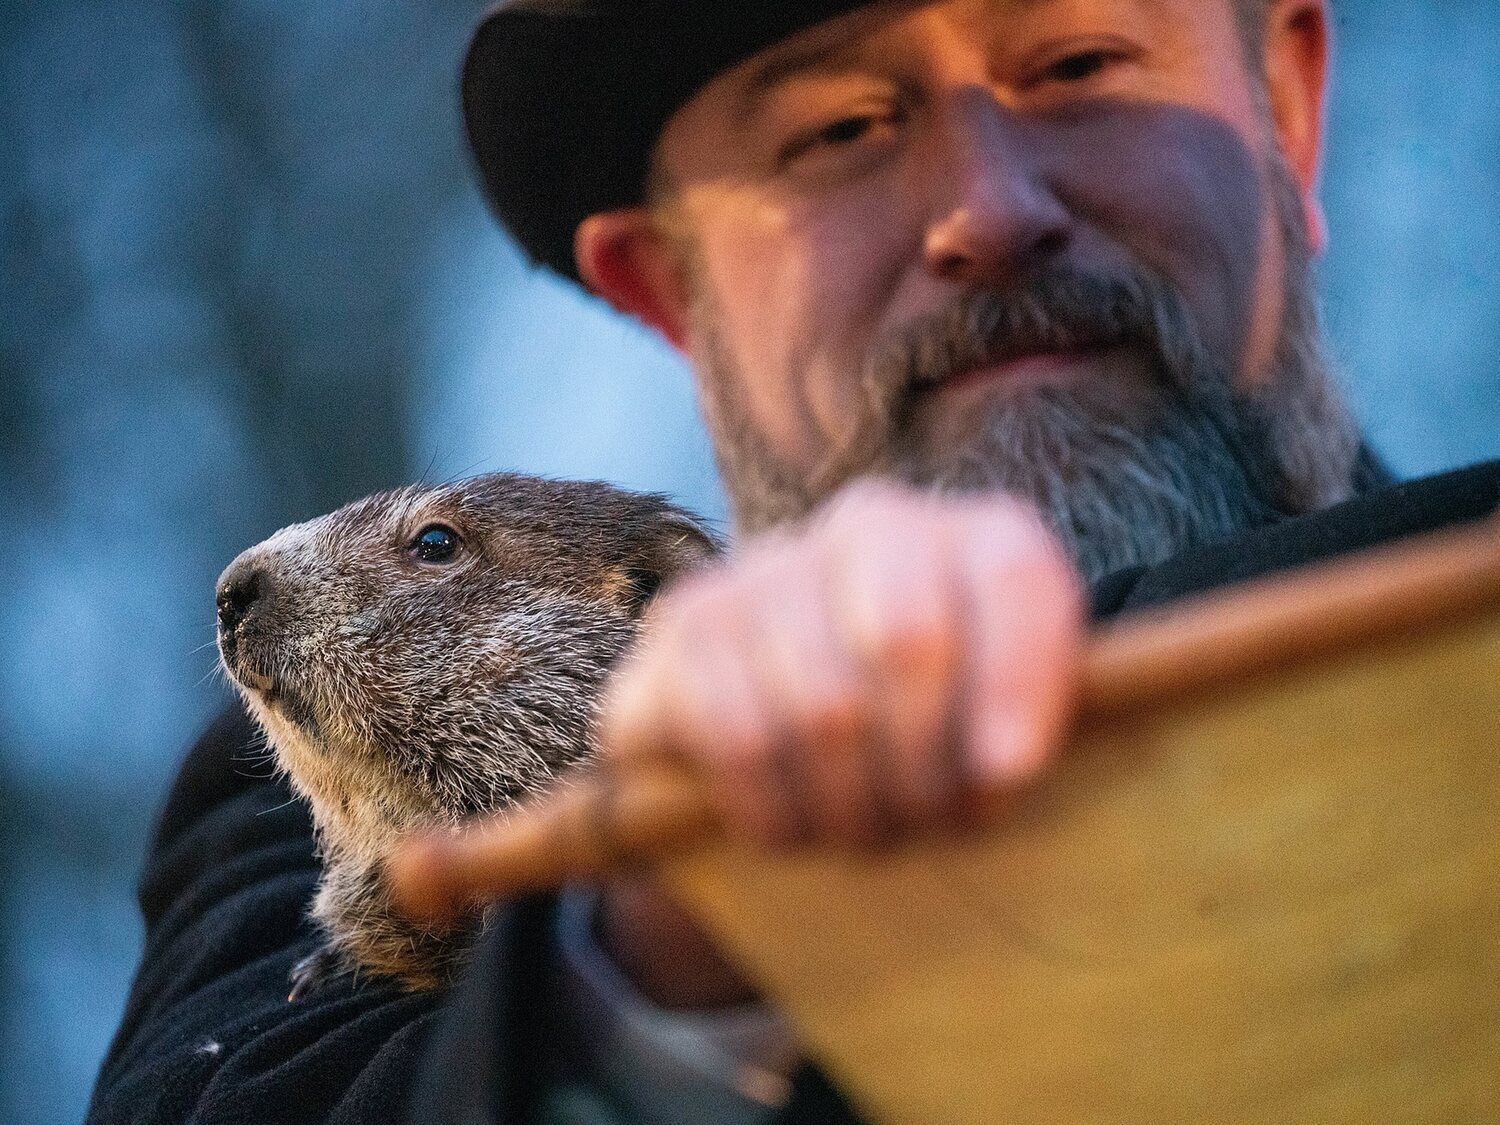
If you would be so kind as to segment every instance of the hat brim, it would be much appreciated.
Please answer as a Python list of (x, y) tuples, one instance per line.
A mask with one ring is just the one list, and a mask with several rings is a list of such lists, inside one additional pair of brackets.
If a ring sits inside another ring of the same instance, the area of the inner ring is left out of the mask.
[(672, 113), (715, 76), (790, 35), (858, 7), (870, 0), (811, 0), (721, 5), (695, 0), (646, 4), (573, 0), (524, 0), (493, 10), (477, 28), (463, 66), (462, 93), (466, 132), (486, 193), (498, 216), (532, 258), (577, 282), (573, 247), (576, 228), (588, 215), (641, 203), (655, 141)]

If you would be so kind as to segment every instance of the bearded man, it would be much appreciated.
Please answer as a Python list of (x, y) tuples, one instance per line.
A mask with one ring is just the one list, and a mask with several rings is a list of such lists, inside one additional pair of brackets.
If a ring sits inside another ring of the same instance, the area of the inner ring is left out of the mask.
[[(1057, 752), (1086, 619), (1492, 511), (1500, 499), (1496, 464), (1396, 489), (1361, 444), (1328, 370), (1317, 324), (1309, 264), (1325, 238), (1317, 198), (1329, 16), (1323, 0), (807, 0), (723, 7), (684, 0), (520, 0), (493, 13), (476, 34), (464, 76), (468, 132), (496, 210), (532, 256), (654, 327), (691, 359), (741, 539), (732, 558), (662, 596), (649, 643), (617, 678), (601, 731), (606, 754), (674, 753), (706, 777), (730, 831), (765, 845), (867, 847), (912, 834), (963, 830), (977, 790), (1027, 783)], [(306, 826), (275, 785), (233, 776), (228, 756), (249, 734), (232, 714), (199, 744), (168, 807), (147, 875), (147, 958), (94, 1099), (98, 1120), (388, 1120), (415, 1096), (419, 1120), (823, 1121), (847, 1113), (728, 964), (648, 881), (512, 906), (452, 995), (412, 998), (376, 983), (284, 1004), (285, 973), (315, 940), (296, 926), (313, 879)]]

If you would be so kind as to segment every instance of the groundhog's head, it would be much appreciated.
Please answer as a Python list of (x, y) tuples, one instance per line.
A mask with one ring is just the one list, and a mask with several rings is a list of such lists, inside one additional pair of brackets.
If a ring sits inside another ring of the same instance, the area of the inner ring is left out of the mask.
[(337, 843), (358, 849), (374, 836), (510, 805), (589, 753), (601, 679), (633, 637), (644, 605), (663, 582), (715, 552), (715, 543), (693, 518), (659, 496), (628, 493), (606, 485), (496, 473), (455, 484), (399, 490), (364, 499), (324, 517), (285, 529), (238, 557), (220, 578), (217, 594), (220, 653), (296, 786), (312, 800), (320, 828)]

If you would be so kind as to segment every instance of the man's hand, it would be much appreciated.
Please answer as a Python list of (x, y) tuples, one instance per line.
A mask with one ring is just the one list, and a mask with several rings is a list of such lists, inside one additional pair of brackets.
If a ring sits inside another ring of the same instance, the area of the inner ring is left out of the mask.
[(914, 833), (947, 831), (970, 822), (977, 797), (1023, 782), (1035, 774), (1057, 747), (1066, 724), (1081, 650), (1084, 601), (1079, 580), (1033, 511), (1006, 498), (940, 499), (891, 485), (862, 483), (848, 489), (805, 529), (761, 538), (726, 565), (689, 577), (654, 604), (646, 641), (617, 676), (603, 714), (601, 738), (605, 753), (619, 758), (666, 753), (684, 761), (704, 778), (729, 834), (765, 845), (817, 844), (865, 847)]
[[(797, 531), (762, 538), (724, 566), (689, 577), (654, 604), (646, 641), (616, 678), (601, 721), (603, 752), (619, 758), (667, 753), (699, 772), (730, 835), (768, 846), (816, 844), (864, 848), (912, 834), (951, 832), (971, 823), (979, 800), (1031, 779), (1058, 748), (1067, 724), (1082, 647), (1084, 604), (1080, 581), (1034, 511), (1006, 498), (941, 499), (890, 485), (863, 483), (847, 489), (816, 521)], [(680, 911), (650, 883), (636, 880), (610, 886), (602, 918), (602, 938), (623, 967), (656, 1002), (675, 1007), (720, 1004), (750, 993)]]

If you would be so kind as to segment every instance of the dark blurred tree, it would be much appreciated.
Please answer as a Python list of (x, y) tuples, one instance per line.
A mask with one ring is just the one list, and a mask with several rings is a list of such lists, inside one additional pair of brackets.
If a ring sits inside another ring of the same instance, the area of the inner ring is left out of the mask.
[(0, 5), (0, 525), (14, 547), (0, 556), (0, 792), (7, 802), (3, 937), (7, 1066), (0, 1121), (76, 1121), (120, 1003), (137, 935), (119, 925), (161, 783), (189, 733), (224, 696), (204, 674), (209, 668), (214, 574), (238, 551), (278, 526), (420, 473), (411, 456), (410, 390), (436, 231), (469, 187), (457, 110), (457, 66), (480, 0), (318, 3), (313, 0), (54, 0)]

